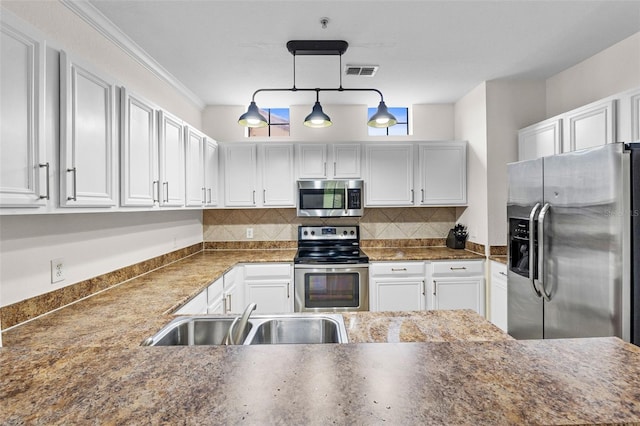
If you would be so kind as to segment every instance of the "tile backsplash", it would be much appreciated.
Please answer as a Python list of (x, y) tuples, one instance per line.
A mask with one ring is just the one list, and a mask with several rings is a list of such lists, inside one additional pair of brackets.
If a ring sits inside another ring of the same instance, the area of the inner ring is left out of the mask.
[[(296, 209), (291, 208), (273, 209), (217, 209), (203, 210), (203, 227), (204, 241), (297, 241), (297, 229), (299, 225), (335, 225), (360, 224), (361, 239), (417, 239), (446, 238), (449, 229), (453, 227), (461, 212), (454, 207), (415, 207), (413, 208), (366, 208), (362, 217), (356, 218), (301, 218), (296, 216)], [(253, 228), (253, 239), (246, 239), (247, 228)]]

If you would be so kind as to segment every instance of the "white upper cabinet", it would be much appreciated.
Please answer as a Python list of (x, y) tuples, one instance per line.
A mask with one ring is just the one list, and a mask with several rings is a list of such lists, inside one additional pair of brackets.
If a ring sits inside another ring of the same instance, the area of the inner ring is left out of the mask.
[(110, 78), (81, 64), (74, 58), (62, 50), (60, 56), (60, 205), (68, 207), (102, 207), (115, 206), (117, 199), (117, 140), (115, 106), (115, 82)]
[(255, 144), (230, 144), (223, 147), (224, 154), (225, 206), (230, 207), (240, 206), (261, 207), (295, 207), (295, 185), (293, 163), (293, 144), (263, 144), (259, 147)]
[(361, 146), (358, 144), (311, 144), (301, 143), (296, 146), (296, 159), (299, 179), (357, 179), (361, 177)]
[(227, 145), (223, 146), (224, 158), (224, 194), (225, 206), (230, 207), (241, 207), (245, 206), (250, 207), (256, 206), (257, 170), (257, 148), (256, 144), (246, 144)]
[(121, 206), (143, 206), (152, 207), (159, 200), (158, 161), (158, 137), (157, 112), (158, 108), (154, 105), (128, 90), (123, 88), (121, 94)]
[(365, 206), (410, 206), (414, 204), (413, 175), (413, 161), (414, 145), (408, 144), (372, 145), (365, 146)]
[(205, 143), (206, 139), (205, 135), (194, 128), (187, 125), (185, 129), (185, 181), (186, 185), (185, 190), (186, 206), (195, 207), (206, 205), (207, 200), (207, 189), (205, 186), (204, 163)]
[(206, 196), (206, 206), (216, 206), (218, 203), (218, 175), (219, 171), (218, 166), (218, 146), (216, 141), (207, 137), (205, 145), (204, 167)]
[(534, 159), (555, 154), (562, 152), (562, 118), (553, 118), (527, 127), (518, 131), (518, 161)]
[(564, 128), (563, 147), (563, 152), (573, 151), (616, 142), (616, 100), (608, 98), (605, 100), (593, 103), (571, 111), (563, 115)]
[(467, 165), (467, 143), (463, 141), (430, 143), (420, 144), (419, 148), (420, 200), (420, 205), (465, 205), (467, 201), (466, 175)]
[(44, 59), (45, 43), (41, 36), (17, 22), (3, 14), (0, 24), (1, 35), (0, 44), (0, 134), (0, 207), (37, 207), (46, 205), (49, 194), (49, 165), (47, 161), (43, 136), (44, 118)]
[(181, 120), (164, 111), (159, 111), (159, 136), (160, 180), (160, 205), (164, 206), (179, 207), (184, 205), (185, 201), (185, 158), (184, 135), (184, 125)]
[(293, 152), (293, 144), (269, 144), (267, 145), (261, 145), (260, 150), (259, 161), (262, 172), (262, 206), (295, 207), (295, 190)]

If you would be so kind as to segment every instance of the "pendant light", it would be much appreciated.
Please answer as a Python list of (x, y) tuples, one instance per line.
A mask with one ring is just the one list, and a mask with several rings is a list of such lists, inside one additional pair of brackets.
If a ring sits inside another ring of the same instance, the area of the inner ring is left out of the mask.
[(319, 102), (319, 93), (320, 92), (316, 91), (316, 101), (312, 109), (312, 112), (305, 118), (304, 125), (311, 128), (319, 128), (328, 127), (332, 125), (330, 117), (323, 112), (321, 104)]
[[(387, 110), (382, 93), (378, 90), (373, 88), (342, 88), (342, 56), (348, 48), (348, 42), (341, 40), (292, 40), (287, 43), (287, 48), (293, 56), (293, 86), (289, 88), (264, 88), (256, 90), (253, 94), (247, 112), (241, 115), (238, 121), (239, 124), (248, 127), (262, 127), (267, 126), (268, 122), (260, 113), (255, 101), (255, 97), (258, 93), (267, 91), (316, 92), (316, 100), (311, 112), (305, 119), (304, 125), (313, 128), (321, 128), (333, 125), (330, 119), (323, 111), (319, 99), (319, 92), (324, 91), (350, 92), (357, 91), (363, 91), (376, 92), (381, 98), (376, 112), (367, 123), (370, 127), (383, 128), (392, 126), (397, 123), (396, 118)], [(297, 88), (295, 84), (295, 67), (297, 55), (336, 55), (340, 57), (339, 75), (341, 84), (336, 88)]]

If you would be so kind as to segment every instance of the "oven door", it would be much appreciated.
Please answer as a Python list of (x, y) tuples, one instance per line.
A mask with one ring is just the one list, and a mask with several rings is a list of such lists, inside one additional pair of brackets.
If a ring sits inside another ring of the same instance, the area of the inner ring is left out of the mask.
[(294, 272), (294, 302), (296, 312), (334, 312), (369, 311), (368, 264), (324, 264), (302, 265), (295, 265)]

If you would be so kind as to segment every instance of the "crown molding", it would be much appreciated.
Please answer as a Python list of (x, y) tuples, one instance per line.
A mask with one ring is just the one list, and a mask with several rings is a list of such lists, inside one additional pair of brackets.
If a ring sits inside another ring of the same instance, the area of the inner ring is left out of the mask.
[(90, 3), (85, 0), (60, 0), (61, 3), (81, 18), (97, 31), (109, 40), (155, 75), (172, 86), (198, 108), (202, 110), (206, 105), (202, 99), (185, 86), (175, 77), (163, 67), (151, 56), (132, 40), (119, 28)]

